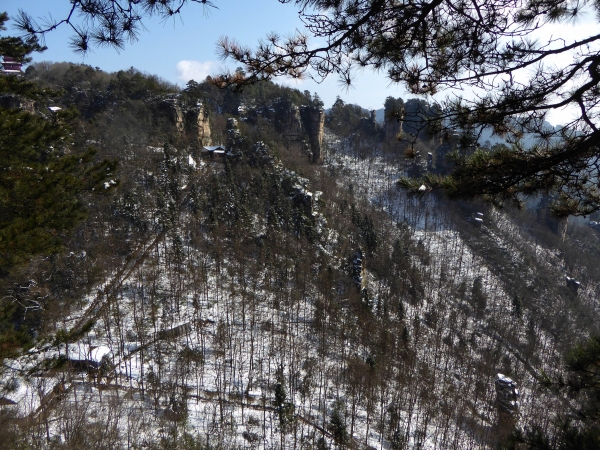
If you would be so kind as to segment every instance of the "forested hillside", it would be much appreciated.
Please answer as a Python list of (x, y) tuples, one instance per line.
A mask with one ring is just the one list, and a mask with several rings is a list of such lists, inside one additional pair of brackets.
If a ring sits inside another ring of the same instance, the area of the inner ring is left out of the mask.
[[(53, 124), (55, 111), (70, 111), (67, 155), (85, 151), (103, 176), (77, 194), (77, 223), (65, 228), (51, 245), (10, 264), (0, 274), (1, 366), (0, 390), (1, 442), (9, 448), (180, 448), (184, 449), (295, 448), (559, 448), (573, 441), (592, 449), (597, 441), (597, 398), (587, 388), (598, 380), (580, 378), (594, 360), (594, 345), (574, 347), (598, 332), (599, 233), (586, 223), (553, 219), (546, 207), (549, 198), (531, 200), (531, 208), (520, 211), (475, 202), (453, 201), (423, 189), (411, 195), (397, 185), (401, 176), (448, 172), (448, 154), (473, 152), (460, 135), (443, 136), (434, 125), (438, 107), (417, 99), (387, 99), (384, 126), (377, 124), (375, 115), (339, 99), (325, 116), (319, 97), (264, 81), (242, 90), (219, 89), (207, 82), (191, 82), (183, 89), (133, 69), (112, 74), (84, 65), (37, 63), (29, 67), (24, 78), (46, 93), (31, 104), (30, 116)], [(3, 110), (24, 112), (22, 101)]]

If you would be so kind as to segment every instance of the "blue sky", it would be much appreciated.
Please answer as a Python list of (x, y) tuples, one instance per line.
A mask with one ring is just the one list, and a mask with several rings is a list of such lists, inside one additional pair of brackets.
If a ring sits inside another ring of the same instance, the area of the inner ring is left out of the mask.
[[(186, 6), (181, 17), (165, 21), (155, 18), (144, 22), (146, 29), (140, 33), (139, 40), (119, 52), (111, 48), (95, 49), (84, 57), (75, 54), (69, 47), (70, 30), (64, 26), (48, 35), (46, 40), (47, 52), (34, 55), (34, 61), (68, 61), (87, 64), (111, 72), (132, 67), (156, 75), (182, 86), (190, 79), (201, 81), (209, 74), (217, 73), (226, 65), (217, 58), (216, 43), (219, 37), (226, 36), (252, 47), (269, 33), (274, 31), (284, 36), (292, 33), (302, 25), (294, 5), (280, 3), (276, 0), (213, 0), (219, 9), (207, 10), (200, 5), (191, 3)], [(298, 81), (281, 79), (276, 81), (301, 89), (319, 93), (326, 107), (330, 107), (338, 95), (346, 102), (358, 104), (367, 109), (380, 109), (387, 95), (406, 99), (411, 97), (401, 86), (390, 84), (384, 74), (366, 70), (356, 76), (354, 88), (347, 90), (339, 85), (337, 78), (332, 77), (319, 84), (310, 80)], [(554, 37), (564, 38), (567, 42), (597, 33), (598, 22), (594, 14), (589, 11), (581, 18), (568, 25), (558, 24), (546, 25), (534, 35), (542, 42)], [(57, 19), (66, 17), (70, 4), (69, 0), (3, 0), (0, 9), (8, 12), (9, 16), (15, 15), (21, 7), (37, 19), (50, 15)], [(550, 113), (549, 120), (554, 124), (565, 123), (567, 119), (579, 114), (577, 108), (567, 107)], [(563, 54), (548, 62), (562, 66), (571, 62), (572, 54)], [(435, 97), (440, 102), (449, 92), (442, 92)], [(529, 75), (525, 72), (518, 74), (522, 81), (526, 81)], [(460, 91), (455, 93), (469, 97), (474, 93)], [(11, 34), (10, 21), (7, 30), (4, 34)], [(231, 62), (229, 68), (236, 68), (235, 63)]]
[[(253, 0), (249, 1), (213, 0), (219, 9), (206, 10), (200, 5), (191, 3), (186, 6), (181, 17), (166, 21), (155, 19), (143, 21), (147, 30), (140, 33), (139, 40), (119, 52), (111, 48), (95, 49), (84, 58), (72, 52), (68, 44), (71, 33), (65, 26), (47, 35), (46, 42), (48, 50), (40, 54), (33, 55), (35, 61), (68, 61), (87, 64), (111, 72), (132, 67), (145, 72), (155, 74), (169, 81), (183, 86), (191, 78), (201, 81), (209, 74), (218, 72), (225, 65), (218, 57), (215, 44), (220, 36), (227, 36), (252, 47), (269, 32), (274, 31), (285, 36), (302, 26), (297, 14), (297, 8), (289, 4), (281, 4), (276, 0)], [(309, 80), (299, 82), (284, 79), (278, 81), (302, 90), (317, 92), (324, 102), (326, 107), (330, 107), (338, 95), (347, 103), (356, 103), (368, 109), (381, 108), (386, 97), (390, 96), (408, 98), (406, 91), (397, 85), (391, 85), (384, 75), (367, 71), (357, 74), (355, 87), (348, 90), (339, 86), (337, 78), (332, 77), (319, 84)], [(66, 17), (70, 5), (68, 0), (4, 0), (0, 8), (13, 17), (21, 7), (35, 18), (52, 16), (56, 19)], [(8, 30), (4, 34), (15, 33), (8, 21)], [(235, 69), (235, 64), (231, 61), (230, 66)]]

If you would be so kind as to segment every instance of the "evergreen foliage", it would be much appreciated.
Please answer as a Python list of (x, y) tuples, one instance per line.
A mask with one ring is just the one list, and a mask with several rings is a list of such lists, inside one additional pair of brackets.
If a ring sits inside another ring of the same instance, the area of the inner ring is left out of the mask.
[(523, 429), (516, 429), (504, 445), (509, 449), (515, 449), (524, 444), (526, 448), (538, 450), (548, 449), (571, 450), (579, 449), (588, 450), (595, 449), (600, 446), (600, 369), (600, 336), (592, 335), (588, 340), (578, 344), (567, 353), (564, 360), (565, 367), (567, 371), (563, 379), (562, 374), (557, 380), (553, 380), (544, 373), (540, 378), (541, 384), (552, 390), (558, 395), (563, 395), (562, 390), (567, 389), (569, 397), (579, 399), (579, 407), (572, 415), (558, 417), (555, 434), (550, 435), (536, 425)]
[[(91, 257), (55, 255), (28, 267), (27, 278), (41, 284), (44, 311), (32, 311), (22, 297), (37, 295), (33, 286), (15, 283), (26, 294), (12, 292), (0, 306), (0, 346), (6, 355), (43, 340), (64, 349), (66, 343), (108, 342), (125, 369), (114, 368), (105, 356), (83, 391), (77, 389), (84, 374), (69, 369), (66, 355), (33, 368), (45, 376), (49, 367), (60, 372), (47, 377), (76, 388), (56, 395), (56, 403), (34, 421), (18, 421), (28, 442), (68, 447), (118, 448), (120, 444), (152, 448), (224, 448), (242, 435), (251, 447), (272, 441), (278, 423), (282, 445), (297, 439), (299, 446), (327, 448), (326, 440), (317, 438), (323, 425), (340, 447), (372, 443), (372, 432), (391, 448), (419, 447), (434, 434), (440, 446), (493, 446), (493, 380), (500, 362), (512, 365), (526, 393), (535, 387), (525, 368), (545, 366), (555, 358), (557, 348), (581, 330), (560, 328), (561, 324), (580, 323), (572, 294), (562, 303), (560, 281), (550, 280), (541, 292), (537, 267), (513, 277), (535, 281), (532, 289), (524, 292), (522, 312), (529, 326), (509, 315), (512, 291), (493, 293), (500, 285), (494, 277), (477, 278), (480, 260), (457, 236), (482, 238), (483, 228), (470, 233), (463, 217), (453, 222), (433, 220), (438, 212), (401, 198), (403, 212), (392, 216), (393, 188), (377, 207), (361, 201), (362, 189), (351, 190), (333, 166), (326, 168), (307, 165), (305, 158), (285, 148), (274, 123), (261, 117), (240, 121), (241, 139), (225, 159), (195, 159), (194, 148), (175, 132), (154, 133), (153, 100), (177, 92), (134, 70), (113, 76), (85, 66), (54, 67), (66, 92), (61, 101), (85, 105), (90, 92), (85, 136), (66, 134), (64, 156), (76, 151), (84, 139), (96, 140), (102, 156), (120, 151), (122, 189), (90, 207), (91, 217), (68, 244), (85, 248)], [(183, 102), (203, 101), (211, 107), (211, 121), (225, 123), (223, 101), (239, 117), (253, 108), (321, 107), (317, 97), (265, 83), (238, 94), (232, 89), (217, 92), (208, 83), (196, 83), (178, 97)], [(593, 422), (576, 417), (568, 427), (546, 421), (544, 430), (533, 425), (535, 419), (545, 420), (549, 411), (532, 411), (520, 442), (536, 441), (551, 448), (570, 441), (583, 448), (595, 442)], [(358, 292), (343, 263), (358, 247), (368, 250), (369, 287)], [(313, 215), (306, 190), (325, 190), (328, 202), (319, 204), (324, 216)], [(473, 320), (472, 311), (461, 300), (470, 299), (482, 312), (485, 308), (484, 283), (493, 306), (488, 317)], [(583, 388), (577, 391), (574, 377), (571, 392), (586, 409), (597, 399)], [(589, 373), (595, 350), (585, 348), (575, 359)], [(192, 331), (184, 338), (170, 336), (168, 328), (184, 322)], [(187, 419), (207, 431), (206, 442), (187, 432)], [(554, 317), (535, 311), (531, 303), (543, 297), (542, 309), (563, 308)], [(31, 81), (53, 71), (53, 66), (39, 65), (27, 75)], [(540, 394), (530, 396), (532, 406), (553, 404)], [(142, 439), (136, 440), (136, 421), (146, 417)], [(67, 109), (57, 120), (78, 124)], [(124, 408), (139, 406), (143, 414), (124, 415)], [(100, 410), (84, 402), (100, 394)], [(68, 327), (74, 314), (84, 314), (76, 327)], [(133, 380), (132, 365), (148, 371)], [(423, 223), (415, 233), (402, 221)], [(61, 76), (70, 77), (78, 87), (71, 90)], [(187, 402), (195, 401), (194, 414), (186, 415)], [(254, 397), (256, 390), (263, 391), (262, 404)], [(452, 204), (444, 204), (444, 214), (452, 214)], [(84, 86), (87, 75), (92, 81), (88, 91)], [(104, 275), (94, 279), (91, 267)], [(492, 230), (498, 241), (506, 237)], [(544, 245), (535, 239), (536, 252)], [(263, 420), (252, 417), (259, 409)], [(148, 127), (137, 134), (137, 125)]]
[[(116, 162), (105, 160), (99, 163), (93, 160), (95, 152), (92, 148), (76, 153), (69, 141), (73, 140), (72, 127), (78, 114), (73, 108), (53, 113), (49, 117), (23, 108), (5, 108), (0, 108), (0, 166), (3, 173), (0, 179), (0, 274), (5, 274), (16, 265), (21, 264), (34, 255), (56, 252), (60, 247), (64, 232), (70, 230), (85, 218), (85, 209), (80, 200), (82, 193), (94, 191), (100, 193), (115, 185), (114, 181), (107, 185), (116, 167)], [(15, 97), (21, 105), (32, 105), (34, 99), (41, 103), (48, 94), (33, 83), (26, 81), (15, 75), (0, 77), (0, 95)], [(6, 51), (20, 54), (24, 58), (33, 51), (44, 50), (40, 46), (15, 43), (5, 41)], [(0, 27), (7, 19), (5, 13), (0, 19)]]
[(208, 76), (207, 79), (199, 81), (193, 80), (189, 81), (181, 93), (183, 100), (190, 103), (201, 102), (207, 104), (212, 111), (219, 114), (239, 115), (255, 123), (257, 119), (256, 115), (259, 111), (262, 115), (268, 115), (269, 109), (274, 110), (276, 119), (280, 119), (282, 115), (286, 115), (293, 106), (298, 107), (305, 106), (317, 108), (323, 107), (323, 103), (317, 94), (312, 94), (308, 91), (302, 91), (270, 82), (264, 83), (258, 83), (246, 86), (240, 91), (231, 86), (220, 90)]
[(341, 448), (345, 448), (349, 445), (350, 441), (350, 436), (348, 435), (347, 428), (345, 423), (344, 414), (344, 407), (342, 401), (337, 401), (334, 406), (331, 412), (328, 427), (329, 430), (333, 436), (334, 442)]
[(565, 359), (565, 363), (570, 375), (567, 382), (568, 386), (572, 392), (582, 397), (582, 401), (583, 406), (580, 412), (582, 417), (593, 421), (600, 424), (600, 335), (593, 335), (585, 342), (576, 346), (569, 353)]
[[(27, 263), (38, 255), (50, 255), (61, 250), (67, 234), (86, 218), (84, 196), (91, 193), (104, 194), (117, 183), (115, 179), (116, 162), (107, 160), (98, 161), (92, 148), (84, 149), (72, 141), (79, 141), (73, 132), (77, 124), (77, 111), (73, 108), (44, 113), (34, 108), (34, 99), (41, 108), (48, 100), (50, 93), (33, 83), (15, 75), (0, 76), (0, 95), (11, 100), (8, 107), (0, 107), (0, 280), (4, 281), (11, 272)], [(9, 355), (30, 343), (32, 330), (23, 323), (27, 310), (13, 295), (1, 295), (0, 300), (0, 358)], [(35, 42), (7, 38), (2, 40), (3, 51), (25, 60), (31, 52), (44, 50)], [(5, 14), (0, 17), (0, 27), (7, 19)], [(0, 288), (7, 289), (2, 282)], [(44, 308), (38, 304), (35, 309)]]
[(334, 103), (326, 116), (325, 123), (327, 127), (340, 136), (347, 136), (361, 129), (361, 119), (369, 117), (369, 112), (358, 105), (346, 104), (339, 96)]
[(280, 381), (275, 386), (275, 403), (279, 420), (280, 427), (283, 432), (287, 432), (295, 420), (294, 405), (292, 402), (288, 401), (287, 392), (284, 379), (280, 376)]
[[(488, 157), (478, 156), (457, 161), (456, 171), (446, 180), (433, 179), (430, 187), (444, 189), (454, 196), (487, 198), (497, 203), (507, 201), (519, 203), (530, 193), (553, 191), (561, 194), (553, 207), (557, 215), (587, 215), (600, 209), (600, 192), (596, 182), (600, 175), (598, 167), (600, 134), (597, 109), (600, 56), (595, 45), (600, 39), (599, 35), (582, 36), (569, 43), (556, 39), (547, 44), (535, 40), (535, 33), (556, 23), (567, 24), (586, 13), (586, 7), (598, 13), (599, 7), (596, 3), (574, 4), (564, 0), (509, 2), (501, 0), (484, 0), (456, 5), (450, 0), (421, 0), (416, 3), (357, 0), (285, 0), (300, 7), (299, 16), (308, 26), (308, 33), (297, 33), (285, 38), (271, 36), (254, 51), (230, 38), (222, 38), (218, 44), (223, 57), (233, 59), (242, 65), (234, 73), (226, 73), (212, 80), (218, 87), (243, 86), (278, 76), (302, 77), (308, 74), (319, 80), (336, 73), (344, 84), (350, 86), (357, 69), (368, 67), (378, 70), (384, 69), (392, 82), (402, 83), (414, 94), (432, 95), (444, 89), (473, 89), (484, 94), (472, 101), (455, 95), (435, 109), (432, 122), (422, 120), (422, 111), (407, 103), (407, 133), (432, 137), (448, 136), (457, 131), (467, 137), (467, 146), (477, 146), (475, 133), (487, 126), (514, 144), (508, 152), (494, 152)], [(66, 23), (75, 31), (71, 43), (74, 50), (86, 53), (94, 45), (121, 48), (127, 40), (135, 40), (144, 18), (157, 16), (165, 18), (180, 14), (187, 3), (201, 3), (206, 7), (215, 5), (207, 0), (144, 0), (121, 5), (114, 0), (73, 0), (68, 17), (39, 24), (27, 12), (21, 12), (18, 22), (30, 41)], [(566, 106), (576, 107), (582, 113), (563, 127), (549, 129), (545, 123), (548, 113)], [(535, 134), (537, 142), (533, 150), (524, 148), (521, 138), (525, 133)], [(531, 79), (524, 83), (516, 80), (515, 72), (532, 69)], [(570, 61), (555, 66), (550, 58), (565, 54)], [(310, 47), (309, 34), (327, 43), (322, 46)]]
[(352, 223), (357, 226), (368, 251), (372, 252), (376, 251), (378, 244), (378, 235), (373, 218), (360, 212), (353, 203), (351, 206), (351, 215)]
[(385, 99), (384, 106), (384, 119), (386, 123), (392, 120), (402, 120), (404, 113), (404, 102), (402, 98), (396, 98), (389, 96)]
[(403, 131), (415, 137), (420, 137), (425, 139), (434, 137), (439, 134), (442, 129), (442, 112), (441, 107), (437, 104), (430, 105), (426, 100), (414, 98), (408, 100), (401, 106), (402, 99), (400, 98), (392, 108), (389, 114), (397, 114), (398, 109), (402, 108), (403, 127)]
[[(132, 42), (136, 40), (140, 31), (143, 27), (142, 21), (144, 17), (159, 17), (165, 19), (179, 14), (187, 3), (199, 3), (208, 8), (214, 4), (208, 0), (149, 0), (133, 1), (123, 5), (114, 0), (72, 0), (70, 7), (70, 13), (68, 17), (56, 20), (49, 14), (40, 24), (32, 17), (22, 10), (16, 20), (20, 28), (31, 35), (43, 35), (64, 24), (70, 26), (73, 31), (70, 44), (74, 51), (85, 54), (94, 46), (110, 46), (121, 50), (127, 41)], [(78, 23), (77, 17), (85, 17), (85, 24)]]
[[(0, 55), (11, 57), (22, 63), (27, 63), (31, 61), (31, 57), (29, 55), (34, 52), (40, 52), (45, 50), (47, 48), (40, 44), (37, 36), (33, 35), (25, 39), (21, 37), (7, 36), (0, 37)], [(6, 30), (6, 26), (4, 25), (9, 19), (9, 18), (6, 12), (0, 12), (0, 31)]]
[(590, 424), (578, 425), (576, 420), (568, 419), (558, 420), (556, 427), (556, 435), (550, 436), (546, 433), (538, 426), (527, 427), (524, 429), (516, 429), (510, 437), (503, 442), (501, 448), (508, 450), (526, 449), (533, 450), (592, 450), (597, 449), (600, 444), (600, 429), (597, 424)]
[(85, 208), (79, 198), (83, 193), (95, 191), (101, 193), (106, 190), (104, 182), (111, 188), (110, 177), (114, 177), (115, 162), (105, 161), (97, 163), (93, 160), (95, 151), (90, 149), (82, 153), (71, 153), (64, 141), (69, 139), (68, 123), (75, 117), (75, 111), (69, 110), (57, 113), (50, 120), (30, 112), (2, 108), (0, 112), (0, 165), (4, 169), (0, 181), (0, 270), (6, 273), (16, 265), (24, 263), (33, 255), (53, 253), (60, 249), (64, 233), (85, 219)]
[[(433, 95), (444, 89), (473, 89), (484, 94), (471, 101), (459, 96), (451, 96), (435, 110), (433, 123), (425, 121), (418, 100), (406, 105), (405, 132), (444, 137), (457, 132), (467, 137), (467, 146), (477, 146), (476, 133), (487, 127), (513, 144), (509, 151), (476, 156), (457, 161), (456, 171), (446, 181), (432, 180), (431, 187), (447, 190), (451, 195), (468, 198), (484, 197), (497, 203), (507, 201), (518, 203), (531, 193), (553, 191), (562, 195), (553, 207), (557, 215), (586, 215), (600, 209), (600, 192), (597, 185), (600, 132), (598, 128), (598, 90), (600, 55), (596, 46), (600, 35), (578, 36), (570, 42), (555, 40), (548, 44), (535, 40), (535, 33), (557, 23), (566, 24), (585, 14), (586, 7), (561, 0), (509, 3), (499, 0), (488, 0), (456, 5), (451, 1), (424, 1), (402, 3), (359, 0), (338, 1), (324, 0), (299, 0), (292, 2), (302, 7), (300, 15), (309, 26), (307, 34), (297, 33), (287, 38), (275, 38), (253, 51), (231, 39), (223, 38), (219, 43), (223, 55), (243, 64), (246, 72), (244, 76), (223, 75), (218, 83), (240, 85), (281, 75), (301, 77), (311, 70), (314, 77), (321, 79), (335, 73), (345, 85), (351, 86), (356, 70), (371, 66), (375, 70), (385, 69), (392, 82), (402, 83), (414, 94)], [(574, 106), (581, 113), (562, 128), (549, 128), (545, 123), (548, 112)], [(520, 138), (526, 133), (532, 133), (538, 139), (533, 149), (526, 149)], [(525, 83), (517, 82), (514, 73), (532, 68), (531, 78)], [(328, 45), (310, 47), (308, 34), (324, 40)], [(566, 55), (565, 62), (555, 66), (550, 60), (557, 54)], [(597, 13), (599, 7), (590, 3), (588, 7)]]

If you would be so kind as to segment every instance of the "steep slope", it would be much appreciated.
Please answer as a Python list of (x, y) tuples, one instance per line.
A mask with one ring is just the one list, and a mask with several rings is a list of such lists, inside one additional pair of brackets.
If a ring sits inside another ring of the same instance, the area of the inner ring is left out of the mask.
[[(106, 154), (121, 153), (120, 189), (115, 195), (91, 205), (90, 218), (68, 242), (68, 253), (32, 263), (24, 274), (14, 299), (36, 301), (42, 306), (36, 347), (5, 364), (1, 380), (5, 442), (33, 448), (373, 448), (494, 448), (516, 427), (538, 425), (552, 433), (552, 419), (576, 406), (574, 401), (540, 388), (539, 375), (556, 373), (564, 348), (594, 329), (597, 318), (596, 292), (600, 276), (585, 266), (585, 252), (573, 251), (576, 239), (594, 239), (573, 231), (561, 245), (525, 214), (494, 210), (483, 205), (451, 203), (434, 196), (410, 197), (395, 187), (404, 160), (392, 152), (382, 156), (377, 142), (368, 137), (324, 135), (324, 165), (314, 165), (296, 143), (302, 138), (301, 125), (292, 140), (263, 106), (284, 103), (265, 90), (245, 95), (245, 110), (231, 92), (217, 93), (196, 83), (174, 100), (195, 105), (201, 93), (209, 110), (212, 139), (225, 135), (226, 154), (200, 157), (196, 128), (190, 137), (154, 107), (163, 98), (156, 94), (140, 99), (130, 73), (111, 84), (134, 94), (90, 113), (90, 143)], [(566, 286), (565, 274), (584, 282), (578, 293)], [(287, 93), (291, 103), (309, 100), (302, 93)], [(236, 121), (218, 111), (240, 112)], [(481, 227), (471, 219), (483, 212)]]

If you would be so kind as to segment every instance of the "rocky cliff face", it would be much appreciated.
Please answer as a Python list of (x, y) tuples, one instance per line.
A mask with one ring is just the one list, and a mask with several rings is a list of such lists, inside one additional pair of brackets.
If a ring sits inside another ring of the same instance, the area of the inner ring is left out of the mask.
[(291, 143), (300, 143), (303, 139), (303, 128), (300, 113), (300, 109), (296, 106), (292, 106), (292, 107), (284, 111), (280, 117), (267, 117), (271, 120), (275, 121), (282, 130), (285, 137)]
[(196, 106), (189, 108), (185, 111), (185, 131), (196, 138), (199, 146), (212, 145), (212, 141), (210, 128), (210, 124), (208, 115), (208, 111), (204, 105), (199, 102)]
[(398, 135), (402, 129), (402, 122), (401, 118), (391, 118), (390, 120), (386, 121), (384, 131), (385, 129), (385, 140), (390, 141), (395, 140)]
[(378, 124), (376, 120), (376, 111), (372, 110), (370, 113), (370, 117), (363, 117), (360, 122), (360, 131), (362, 135), (369, 136), (373, 136), (378, 133), (380, 129)]
[(568, 217), (557, 217), (553, 215), (550, 205), (553, 199), (549, 198), (549, 196), (543, 196), (536, 209), (537, 221), (545, 225), (555, 234), (564, 239), (568, 228)]
[(322, 145), (324, 126), (324, 122), (325, 116), (323, 108), (319, 107), (303, 106), (300, 111), (301, 113), (302, 125), (309, 139), (310, 148), (312, 155), (312, 161), (315, 163), (320, 163), (323, 159)]
[(513, 423), (517, 418), (519, 414), (519, 391), (517, 388), (517, 383), (510, 378), (498, 372), (495, 383), (496, 395), (497, 395), (496, 402), (499, 418), (501, 424)]
[(32, 100), (26, 99), (16, 95), (4, 95), (0, 97), (0, 107), (8, 109), (19, 109), (33, 113), (35, 112), (35, 104)]
[(325, 114), (323, 108), (310, 106), (293, 106), (276, 107), (267, 109), (258, 113), (270, 121), (276, 124), (288, 143), (289, 146), (300, 151), (305, 151), (309, 153), (312, 161), (316, 163), (322, 162), (322, 145)]
[(181, 135), (188, 135), (195, 141), (198, 146), (212, 145), (212, 143), (208, 113), (207, 109), (203, 104), (199, 103), (193, 106), (188, 106), (184, 105), (176, 98), (162, 99), (159, 105), (159, 109), (174, 125), (177, 131)]
[(384, 138), (386, 142), (395, 141), (399, 133), (402, 131), (403, 127), (404, 112), (403, 103), (399, 103), (395, 102), (386, 102), (384, 113)]
[(365, 257), (362, 249), (359, 249), (354, 255), (352, 259), (352, 274), (353, 280), (360, 292), (367, 287), (367, 275), (366, 270)]
[(424, 138), (428, 136), (427, 123), (427, 118), (433, 117), (434, 113), (428, 102), (422, 99), (413, 98), (408, 100), (404, 105), (402, 131), (410, 135), (417, 137)]

